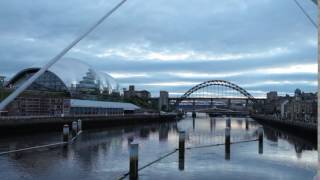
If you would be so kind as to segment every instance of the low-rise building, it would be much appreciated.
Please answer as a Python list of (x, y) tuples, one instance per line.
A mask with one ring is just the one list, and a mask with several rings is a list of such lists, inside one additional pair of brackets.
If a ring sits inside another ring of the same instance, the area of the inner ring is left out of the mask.
[(273, 101), (278, 99), (278, 96), (277, 91), (271, 91), (267, 93), (267, 101)]
[(82, 115), (86, 114), (93, 115), (100, 115), (121, 114), (131, 114), (135, 112), (137, 110), (141, 108), (131, 103), (114, 102), (106, 101), (81, 100), (77, 99), (66, 99), (64, 100), (63, 109), (63, 114), (66, 115)]
[(137, 91), (133, 85), (130, 85), (129, 88), (129, 90), (124, 90), (124, 96), (125, 98), (129, 98), (136, 97), (144, 99), (149, 99), (151, 97), (151, 93), (149, 91), (145, 90)]
[(160, 112), (161, 110), (163, 111), (167, 111), (169, 107), (169, 93), (166, 91), (160, 91), (159, 100), (159, 108)]

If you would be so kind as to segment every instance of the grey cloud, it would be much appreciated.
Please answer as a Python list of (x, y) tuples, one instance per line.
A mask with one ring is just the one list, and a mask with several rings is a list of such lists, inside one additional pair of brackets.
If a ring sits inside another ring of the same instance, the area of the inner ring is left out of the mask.
[[(108, 72), (143, 72), (151, 74), (149, 78), (130, 78), (118, 80), (123, 84), (184, 81), (203, 81), (207, 79), (193, 78), (182, 78), (171, 76), (162, 76), (167, 72), (174, 72), (187, 71), (209, 73), (220, 73), (271, 67), (277, 67), (293, 64), (316, 63), (317, 55), (317, 46), (309, 42), (317, 39), (317, 31), (307, 20), (291, 0), (278, 1), (274, 0), (228, 0), (224, 1), (200, 0), (185, 1), (181, 0), (170, 1), (166, 0), (149, 1), (139, 0), (129, 0), (125, 5), (100, 27), (80, 43), (76, 48), (88, 52), (74, 51), (69, 52), (67, 56), (81, 59), (100, 70)], [(4, 0), (0, 2), (0, 45), (0, 73), (9, 76), (18, 71), (35, 63), (46, 62), (94, 22), (105, 12), (118, 2), (117, 0), (96, 0), (92, 1), (82, 0), (51, 1), (33, 0), (35, 1)], [(255, 53), (278, 47), (288, 49), (289, 53), (270, 57), (227, 61), (203, 61), (199, 62), (191, 61), (181, 61), (166, 62), (142, 59), (138, 61), (127, 58), (114, 56), (106, 58), (99, 58), (95, 55), (107, 49), (125, 47), (131, 44), (142, 44), (146, 50), (154, 51), (169, 50), (180, 52), (187, 50), (193, 50), (201, 52), (212, 52), (216, 54), (233, 53)], [(238, 84), (260, 81), (273, 80), (277, 81), (286, 80), (306, 81), (316, 80), (316, 75), (295, 74), (291, 75), (276, 75), (264, 76), (260, 75), (255, 77), (243, 76), (225, 78)], [(317, 13), (317, 9), (311, 1), (301, 1), (301, 3), (315, 20)], [(280, 91), (292, 91), (294, 85), (257, 87), (252, 90), (265, 90), (273, 88)], [(185, 91), (190, 86), (180, 87), (150, 87), (140, 86), (155, 92), (162, 88), (167, 88), (171, 91)], [(315, 87), (304, 85), (305, 90), (315, 91)], [(91, 44), (93, 48), (86, 48)], [(27, 41), (33, 38), (33, 42)]]

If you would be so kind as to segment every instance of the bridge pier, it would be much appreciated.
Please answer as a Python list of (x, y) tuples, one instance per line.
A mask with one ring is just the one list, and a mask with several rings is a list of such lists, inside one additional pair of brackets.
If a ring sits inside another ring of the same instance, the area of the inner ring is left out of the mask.
[(248, 132), (249, 128), (249, 122), (247, 118), (246, 117), (245, 124), (245, 128)]
[(258, 149), (259, 153), (259, 154), (263, 154), (263, 129), (264, 128), (260, 127), (258, 129), (258, 135), (259, 147), (259, 151)]
[(193, 118), (193, 131), (195, 131), (195, 118)]
[(228, 127), (226, 128), (225, 129), (225, 158), (226, 160), (230, 160), (230, 142), (231, 144), (230, 139), (230, 128)]
[(186, 136), (184, 131), (180, 131), (179, 134), (179, 170), (184, 170), (184, 166), (185, 152), (185, 136)]

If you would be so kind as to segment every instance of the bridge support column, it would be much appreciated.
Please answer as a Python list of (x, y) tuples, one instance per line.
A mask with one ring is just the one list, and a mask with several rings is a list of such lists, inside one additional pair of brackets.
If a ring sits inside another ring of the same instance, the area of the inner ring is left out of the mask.
[(230, 142), (231, 144), (230, 139), (230, 128), (228, 127), (226, 128), (225, 129), (225, 158), (226, 160), (230, 160)]
[(179, 170), (184, 170), (184, 166), (185, 152), (185, 131), (180, 131), (179, 134)]
[(210, 108), (213, 108), (213, 98), (211, 98), (210, 101)]
[(258, 129), (258, 134), (259, 148), (259, 154), (263, 154), (263, 129), (264, 128), (260, 127)]
[(248, 108), (248, 99), (246, 99), (246, 102), (245, 107)]
[(129, 149), (130, 158), (129, 171), (129, 179), (132, 180), (137, 180), (138, 178), (138, 151), (139, 145), (136, 143), (132, 143), (134, 144), (130, 144)]

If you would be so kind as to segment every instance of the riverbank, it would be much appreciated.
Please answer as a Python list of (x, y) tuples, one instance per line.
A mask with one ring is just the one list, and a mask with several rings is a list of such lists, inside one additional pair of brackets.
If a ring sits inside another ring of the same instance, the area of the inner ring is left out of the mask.
[(0, 135), (8, 134), (8, 135), (24, 133), (38, 132), (49, 131), (62, 131), (63, 124), (69, 124), (70, 128), (72, 122), (78, 120), (78, 119), (82, 120), (83, 125), (83, 129), (99, 128), (104, 127), (109, 127), (125, 125), (142, 124), (160, 122), (164, 122), (173, 121), (177, 120), (177, 115), (173, 113), (169, 113), (167, 114), (140, 114), (118, 115), (87, 115), (65, 116), (30, 116), (8, 117), (0, 117)]
[(315, 124), (310, 124), (301, 122), (285, 120), (279, 120), (274, 118), (273, 116), (267, 115), (252, 114), (251, 117), (260, 123), (270, 125), (279, 129), (292, 133), (301, 137), (306, 138), (315, 142), (317, 141), (317, 125)]

